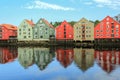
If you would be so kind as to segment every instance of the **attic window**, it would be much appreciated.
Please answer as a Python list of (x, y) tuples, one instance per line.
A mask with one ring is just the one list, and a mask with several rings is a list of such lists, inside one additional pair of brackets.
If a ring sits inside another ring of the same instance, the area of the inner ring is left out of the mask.
[(41, 23), (42, 23), (41, 19), (40, 22)]
[(119, 25), (116, 25), (116, 28), (119, 28)]
[(108, 21), (109, 19), (110, 18), (105, 19)]

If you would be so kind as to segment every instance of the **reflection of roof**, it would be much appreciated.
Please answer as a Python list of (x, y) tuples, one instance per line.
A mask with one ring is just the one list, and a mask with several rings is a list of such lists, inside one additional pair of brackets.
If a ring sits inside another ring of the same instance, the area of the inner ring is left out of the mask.
[(24, 20), (33, 27), (34, 25), (33, 21), (28, 20)]
[(49, 27), (54, 29), (54, 28), (47, 20), (43, 19), (42, 19)]
[(17, 26), (16, 26), (9, 24), (1, 24), (1, 26), (3, 26), (8, 29), (13, 30), (17, 30)]

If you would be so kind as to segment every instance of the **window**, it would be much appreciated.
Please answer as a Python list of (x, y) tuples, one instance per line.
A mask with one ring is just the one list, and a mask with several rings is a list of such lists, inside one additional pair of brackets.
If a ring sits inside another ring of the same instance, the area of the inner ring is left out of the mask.
[(112, 33), (114, 33), (114, 30), (112, 30)]
[(3, 31), (1, 30), (0, 30), (1, 33)]
[(106, 22), (107, 25), (109, 25), (109, 22)]
[(43, 38), (43, 36), (40, 36), (40, 38)]
[(42, 23), (42, 20), (40, 20), (40, 23)]
[(116, 32), (119, 32), (118, 28), (117, 30), (116, 28)]
[(111, 28), (114, 28), (114, 25), (112, 25)]
[(98, 30), (95, 32), (100, 32)]
[(119, 35), (120, 34), (116, 34), (117, 38)]
[(21, 33), (18, 34), (21, 35)]
[(45, 29), (48, 30), (48, 28)]
[(109, 21), (109, 18), (105, 19), (108, 21)]
[(91, 37), (91, 35), (88, 36)]
[(27, 30), (30, 31), (30, 29)]
[(24, 26), (23, 24), (23, 28), (26, 28), (25, 24)]
[(82, 33), (85, 33), (85, 31), (82, 31)]
[(119, 28), (119, 25), (116, 25), (116, 28)]
[(26, 38), (26, 36), (23, 37)]
[(26, 32), (23, 32), (23, 34), (26, 34)]
[(30, 35), (29, 38), (31, 37)]
[(21, 31), (21, 29), (18, 30)]
[(111, 34), (111, 37), (114, 37), (114, 34)]
[(35, 35), (37, 35), (37, 32), (35, 32)]

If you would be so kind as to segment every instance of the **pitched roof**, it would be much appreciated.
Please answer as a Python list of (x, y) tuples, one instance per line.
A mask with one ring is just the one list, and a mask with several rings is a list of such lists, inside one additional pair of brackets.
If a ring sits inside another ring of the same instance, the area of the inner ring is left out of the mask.
[(34, 25), (33, 21), (31, 19), (31, 21), (26, 19), (25, 21), (33, 27)]
[(1, 24), (1, 26), (3, 26), (7, 28), (8, 29), (13, 30), (17, 30), (17, 26), (16, 26), (9, 24)]
[(54, 29), (53, 25), (50, 24), (47, 20), (43, 19), (42, 19), (49, 27)]

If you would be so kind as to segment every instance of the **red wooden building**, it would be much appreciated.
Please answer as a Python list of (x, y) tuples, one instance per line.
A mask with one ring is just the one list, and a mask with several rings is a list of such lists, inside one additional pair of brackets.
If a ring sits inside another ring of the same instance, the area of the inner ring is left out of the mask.
[(0, 40), (7, 40), (11, 38), (15, 38), (16, 37), (17, 39), (17, 27), (13, 25), (9, 24), (1, 24), (0, 27)]
[(17, 50), (15, 49), (2, 48), (0, 48), (0, 63), (3, 64), (14, 61), (14, 59), (16, 59), (18, 55), (17, 52)]
[(109, 73), (110, 72), (114, 69), (116, 68), (113, 66), (118, 65), (120, 64), (120, 51), (112, 50), (114, 51), (111, 50), (110, 52), (109, 50), (99, 51), (96, 50), (94, 55), (96, 60), (98, 61), (98, 63), (102, 69)]
[(57, 49), (56, 52), (56, 56), (57, 60), (61, 63), (61, 65), (65, 67), (65, 68), (71, 64), (73, 60), (74, 54), (74, 53), (73, 49)]
[(73, 40), (73, 28), (68, 22), (64, 21), (57, 27), (56, 28), (55, 30), (56, 40)]
[(109, 16), (108, 16), (102, 20), (99, 24), (95, 26), (94, 31), (94, 38), (97, 39), (120, 39), (120, 24), (112, 18)]

